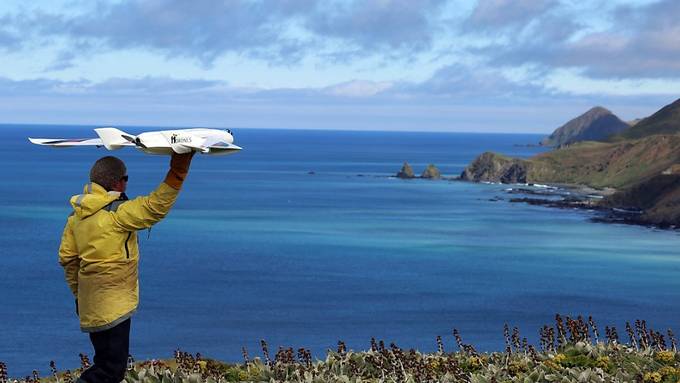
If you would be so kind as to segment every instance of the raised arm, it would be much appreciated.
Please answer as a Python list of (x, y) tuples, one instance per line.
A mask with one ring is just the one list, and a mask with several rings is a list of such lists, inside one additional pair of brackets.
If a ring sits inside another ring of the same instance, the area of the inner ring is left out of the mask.
[(68, 219), (64, 229), (59, 250), (59, 262), (64, 269), (65, 277), (70, 289), (76, 298), (78, 294), (78, 274), (80, 263), (80, 259), (72, 229), (71, 229), (70, 224), (71, 218)]
[(147, 196), (138, 197), (122, 204), (113, 215), (114, 223), (121, 231), (133, 231), (145, 229), (150, 227), (164, 218), (174, 204), (180, 189), (188, 173), (192, 157), (194, 152), (185, 154), (173, 154), (171, 158), (170, 167), (165, 179), (158, 188)]

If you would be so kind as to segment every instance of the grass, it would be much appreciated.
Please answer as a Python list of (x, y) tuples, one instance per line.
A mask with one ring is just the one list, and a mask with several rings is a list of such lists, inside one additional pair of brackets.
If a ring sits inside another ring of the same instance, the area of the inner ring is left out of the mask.
[[(338, 342), (337, 350), (331, 351), (321, 360), (314, 360), (307, 349), (279, 348), (272, 359), (267, 342), (261, 340), (262, 356), (251, 359), (246, 349), (242, 349), (244, 360), (241, 364), (230, 364), (177, 350), (174, 359), (130, 362), (125, 382), (157, 383), (282, 382), (461, 382), (480, 383), (503, 382), (613, 382), (680, 383), (680, 363), (675, 336), (670, 329), (664, 333), (648, 328), (646, 322), (640, 320), (626, 324), (627, 341), (621, 342), (617, 328), (607, 326), (602, 337), (592, 318), (563, 318), (556, 314), (554, 325), (539, 329), (540, 339), (538, 346), (530, 344), (517, 328), (511, 329), (506, 325), (504, 329), (506, 348), (504, 352), (478, 353), (473, 345), (464, 343), (460, 333), (454, 329), (452, 335), (456, 345), (456, 351), (447, 351), (442, 336), (436, 336), (438, 351), (434, 353), (422, 353), (412, 349), (404, 350), (393, 344), (386, 346), (384, 342), (371, 339), (369, 350), (356, 352), (348, 349), (342, 341)], [(87, 356), (81, 354), (82, 369), (61, 372), (51, 363), (52, 374), (48, 377), (40, 377), (37, 372), (17, 381), (29, 383), (71, 383), (89, 363)], [(6, 366), (0, 363), (0, 383), (15, 381), (8, 378)]]
[(572, 145), (566, 148), (555, 150), (538, 155), (528, 160), (530, 164), (528, 171), (528, 177), (531, 182), (581, 184), (599, 188), (608, 187), (625, 188), (646, 180), (659, 174), (680, 162), (680, 135), (669, 135), (667, 136), (653, 136), (633, 141), (627, 141), (612, 143), (584, 142)]

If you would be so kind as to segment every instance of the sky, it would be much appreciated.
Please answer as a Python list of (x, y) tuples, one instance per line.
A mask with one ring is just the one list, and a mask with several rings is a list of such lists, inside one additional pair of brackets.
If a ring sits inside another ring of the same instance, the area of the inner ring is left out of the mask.
[(646, 117), (680, 96), (680, 0), (494, 0), (462, 1), (430, 0), (200, 0), (120, 0), (110, 1), (76, 0), (2, 0), (0, 8), (0, 123), (81, 124), (88, 125), (322, 129), (547, 133), (594, 106), (604, 106), (625, 120)]

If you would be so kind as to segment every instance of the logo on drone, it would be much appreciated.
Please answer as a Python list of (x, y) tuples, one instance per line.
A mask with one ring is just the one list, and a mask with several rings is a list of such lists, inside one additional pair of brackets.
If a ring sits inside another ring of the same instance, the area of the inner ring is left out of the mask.
[(192, 138), (190, 137), (177, 137), (179, 136), (175, 133), (173, 133), (170, 138), (171, 144), (182, 143), (190, 143), (192, 142)]

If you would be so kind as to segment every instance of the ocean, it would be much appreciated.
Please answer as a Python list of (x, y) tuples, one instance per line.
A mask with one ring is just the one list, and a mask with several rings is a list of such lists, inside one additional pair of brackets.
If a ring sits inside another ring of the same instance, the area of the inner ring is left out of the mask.
[[(526, 158), (545, 149), (524, 145), (539, 142), (539, 135), (235, 129), (235, 143), (245, 150), (228, 157), (197, 156), (176, 205), (166, 219), (147, 232), (140, 233), (140, 308), (132, 321), (131, 352), (136, 359), (171, 358), (175, 348), (239, 363), (243, 346), (252, 357), (260, 355), (259, 341), (264, 338), (274, 354), (279, 346), (311, 349), (314, 358), (321, 358), (342, 339), (353, 350), (366, 350), (372, 337), (423, 351), (436, 351), (436, 335), (442, 335), (447, 350), (456, 349), (451, 329), (458, 328), (464, 341), (483, 351), (504, 350), (503, 325), (517, 326), (530, 341), (537, 341), (539, 326), (552, 323), (555, 314), (593, 316), (601, 328), (614, 324), (625, 338), (624, 323), (640, 318), (657, 330), (680, 329), (680, 257), (678, 232), (635, 226), (589, 222), (594, 213), (581, 210), (561, 210), (507, 202), (506, 185), (478, 184), (454, 181), (402, 180), (392, 177), (407, 160), (418, 174), (431, 162), (447, 176), (458, 175), (475, 156), (488, 150)], [(92, 127), (28, 125), (2, 125), (0, 208), (0, 359), (8, 365), (10, 376), (26, 376), (35, 368), (45, 373), (52, 359), (61, 370), (79, 367), (79, 353), (93, 354), (87, 335), (80, 332), (73, 300), (56, 257), (60, 238), (70, 207), (67, 199), (82, 192), (92, 162), (103, 155), (116, 154), (128, 164), (128, 196), (148, 194), (160, 183), (167, 170), (169, 158), (145, 155), (129, 148), (116, 152), (93, 148), (55, 149), (31, 145), (26, 137), (91, 137)], [(146, 129), (131, 127), (123, 129), (136, 134)]]

